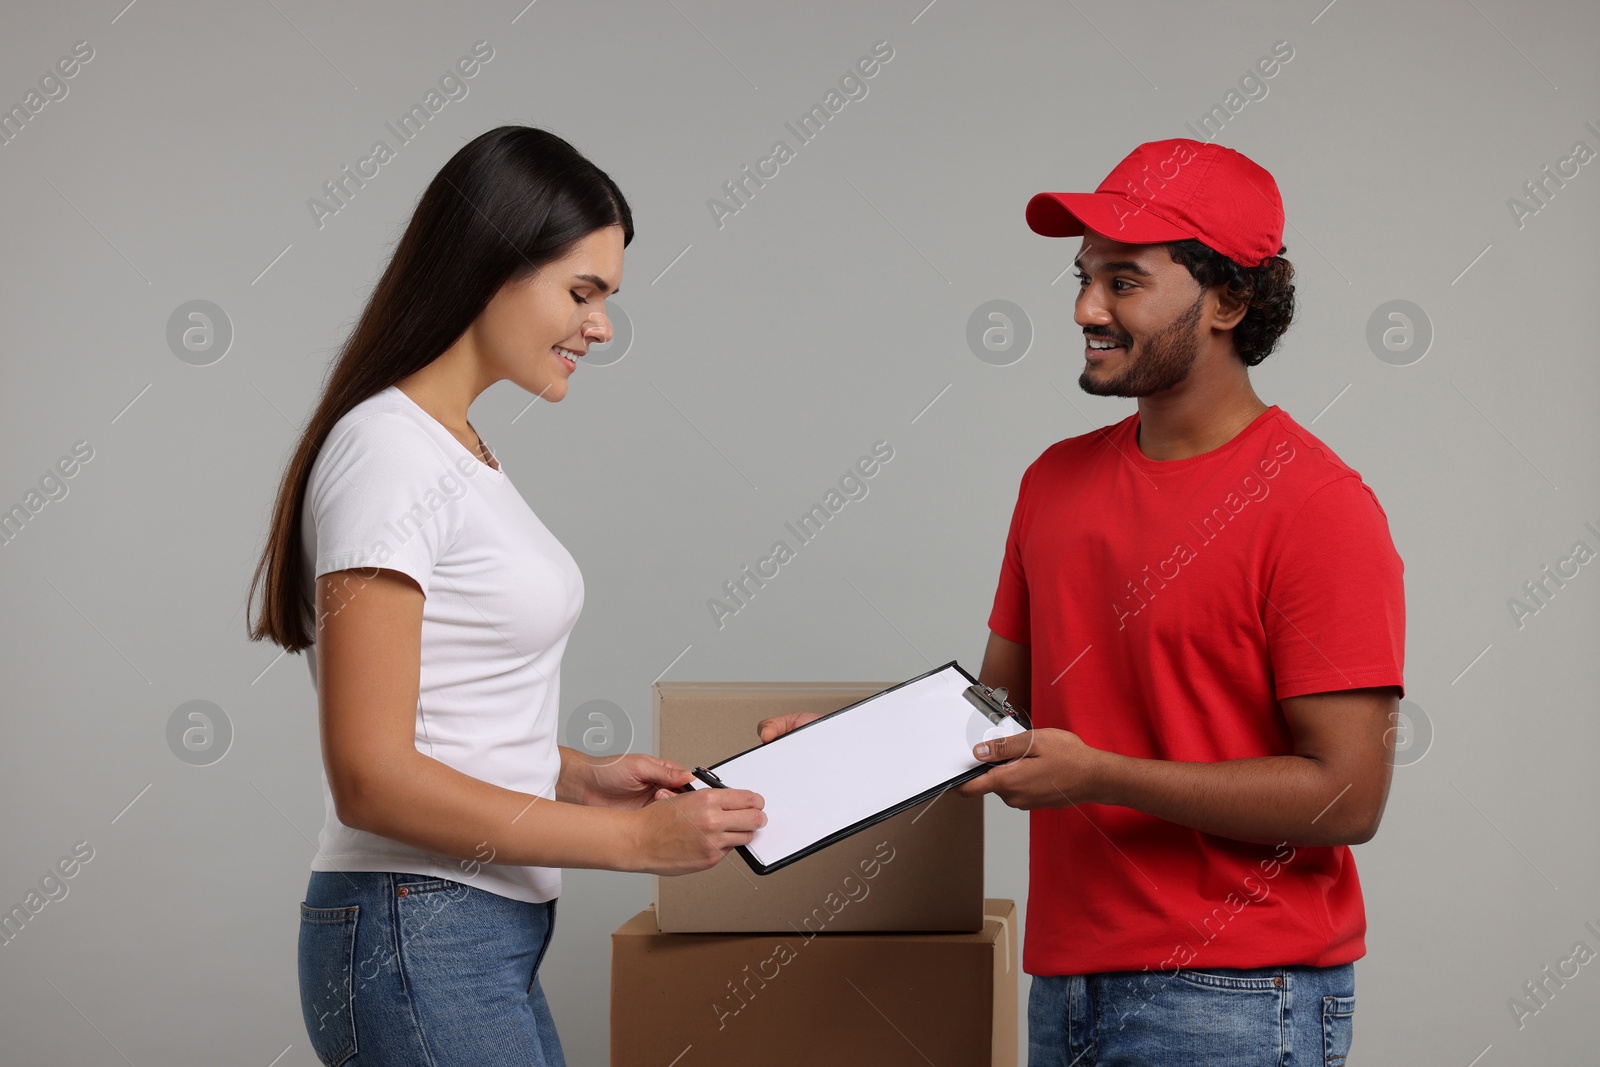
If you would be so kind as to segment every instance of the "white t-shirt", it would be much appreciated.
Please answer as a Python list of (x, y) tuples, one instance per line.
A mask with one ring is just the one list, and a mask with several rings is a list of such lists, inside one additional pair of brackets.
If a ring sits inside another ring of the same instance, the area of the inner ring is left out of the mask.
[[(318, 575), (349, 568), (384, 567), (413, 577), (425, 593), (421, 634), (420, 692), (415, 725), (415, 748), (463, 773), (505, 788), (554, 800), (558, 770), (559, 670), (564, 648), (583, 605), (584, 584), (574, 559), (534, 514), (504, 471), (489, 467), (403, 392), (393, 385), (354, 407), (335, 424), (313, 465), (305, 496), (300, 538), (310, 586)], [(446, 878), (521, 901), (540, 902), (558, 897), (561, 886), (560, 869), (494, 864), (486, 847), (479, 862), (434, 855), (388, 838), (346, 826), (338, 819), (324, 766), (325, 819), (312, 871), (391, 871)], [(306, 656), (315, 687), (317, 666), (314, 644)]]

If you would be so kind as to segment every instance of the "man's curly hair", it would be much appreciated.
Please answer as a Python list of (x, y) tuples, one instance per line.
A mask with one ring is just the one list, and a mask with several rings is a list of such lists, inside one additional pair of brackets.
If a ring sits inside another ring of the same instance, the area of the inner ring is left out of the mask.
[(1202, 287), (1226, 286), (1229, 294), (1248, 304), (1248, 310), (1233, 331), (1236, 350), (1246, 366), (1256, 366), (1268, 356), (1291, 324), (1295, 308), (1292, 263), (1282, 257), (1285, 247), (1258, 267), (1246, 268), (1195, 239), (1166, 244), (1173, 260), (1183, 265)]

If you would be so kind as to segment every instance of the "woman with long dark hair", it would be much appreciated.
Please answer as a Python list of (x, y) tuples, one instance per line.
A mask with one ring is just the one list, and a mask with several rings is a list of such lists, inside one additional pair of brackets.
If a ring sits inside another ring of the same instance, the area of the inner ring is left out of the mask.
[(278, 490), (268, 541), (251, 583), (252, 636), (307, 654), (319, 706), (326, 815), (301, 912), (298, 977), (305, 1020), (317, 1057), (328, 1065), (564, 1064), (538, 971), (551, 935), (562, 866), (680, 875), (712, 866), (766, 822), (759, 796), (739, 789), (677, 792), (691, 776), (675, 763), (637, 754), (603, 762), (557, 744), (560, 660), (583, 601), (583, 580), (570, 554), (534, 514), (466, 416), (473, 399), (502, 378), (549, 402), (560, 402), (587, 347), (611, 339), (604, 301), (620, 287), (624, 249), (634, 235), (630, 209), (614, 182), (564, 140), (542, 130), (506, 125), (479, 136), (456, 154), (431, 182), (331, 372)]

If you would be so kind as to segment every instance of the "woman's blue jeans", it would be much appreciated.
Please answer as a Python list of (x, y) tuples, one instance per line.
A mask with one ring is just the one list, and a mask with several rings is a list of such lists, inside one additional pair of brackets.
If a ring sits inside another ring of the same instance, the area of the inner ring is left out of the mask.
[(302, 1010), (313, 1051), (327, 1067), (455, 1067), (565, 1067), (561, 1046), (537, 973), (553, 930), (555, 901), (528, 904), (446, 879), (391, 872), (312, 872), (301, 910), (298, 962)]
[(1320, 1067), (1343, 1067), (1352, 1041), (1354, 1005), (1353, 964), (1324, 968), (1289, 966), (1269, 968), (1124, 972), (1033, 978), (1029, 1001), (1029, 1067)]

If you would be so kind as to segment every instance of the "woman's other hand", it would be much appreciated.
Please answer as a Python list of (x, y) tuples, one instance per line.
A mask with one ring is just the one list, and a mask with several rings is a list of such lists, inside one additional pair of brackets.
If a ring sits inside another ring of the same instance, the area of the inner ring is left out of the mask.
[(597, 759), (591, 757), (582, 802), (592, 806), (631, 809), (643, 808), (665, 795), (674, 795), (689, 782), (692, 776), (688, 770), (669, 760), (642, 754), (629, 754), (619, 758)]

